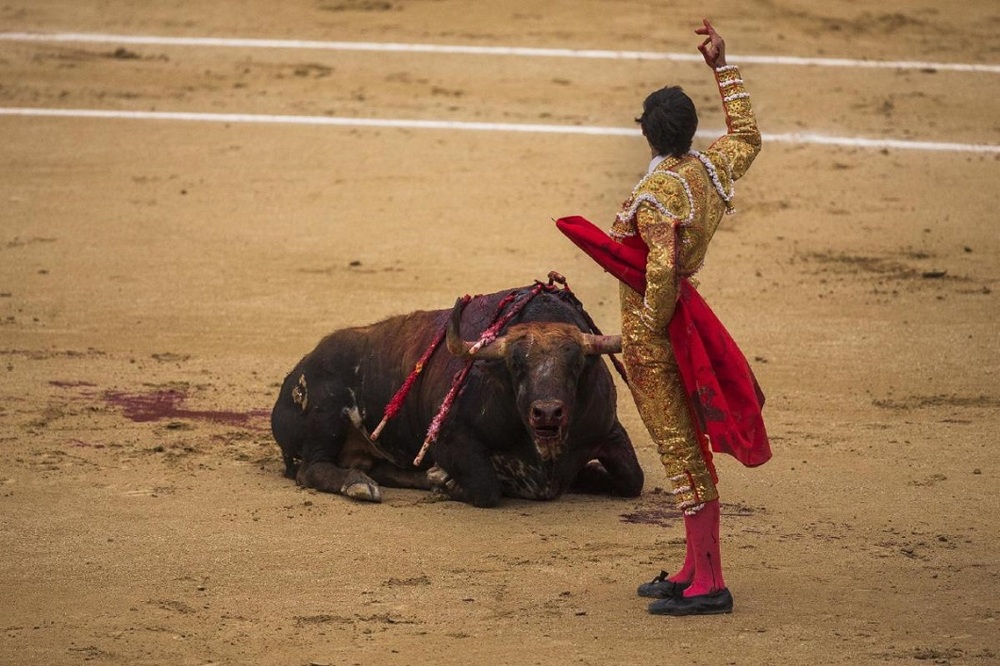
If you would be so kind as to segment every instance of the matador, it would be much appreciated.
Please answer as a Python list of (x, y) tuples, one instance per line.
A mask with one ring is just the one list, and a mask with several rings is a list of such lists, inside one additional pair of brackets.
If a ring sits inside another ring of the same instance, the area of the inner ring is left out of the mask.
[(745, 464), (756, 467), (771, 456), (760, 412), (764, 399), (744, 357), (689, 281), (703, 264), (708, 246), (723, 216), (734, 212), (734, 182), (745, 174), (761, 148), (761, 138), (739, 68), (726, 62), (724, 41), (707, 20), (695, 32), (706, 37), (699, 49), (716, 77), (729, 131), (702, 153), (690, 148), (698, 124), (694, 102), (678, 87), (666, 87), (647, 96), (638, 121), (653, 156), (646, 175), (639, 181), (617, 215), (608, 237), (581, 218), (562, 218), (556, 224), (611, 273), (619, 277), (624, 362), (630, 388), (639, 413), (656, 446), (684, 520), (687, 550), (683, 567), (671, 576), (664, 572), (638, 588), (638, 595), (657, 599), (648, 605), (650, 614), (689, 615), (732, 612), (733, 598), (722, 575), (719, 535), (720, 510), (716, 471), (712, 461), (712, 449), (732, 454)]

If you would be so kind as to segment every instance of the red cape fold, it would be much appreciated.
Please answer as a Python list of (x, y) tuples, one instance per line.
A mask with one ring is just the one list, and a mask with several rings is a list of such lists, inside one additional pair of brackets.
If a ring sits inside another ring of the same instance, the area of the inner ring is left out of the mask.
[[(678, 301), (668, 329), (669, 336), (696, 425), (701, 435), (708, 438), (713, 451), (729, 454), (748, 467), (758, 466), (770, 459), (772, 455), (761, 411), (764, 404), (764, 396), (744, 355), (712, 310), (687, 279), (680, 282)], [(639, 236), (627, 238), (621, 243), (610, 238), (601, 230), (583, 217), (571, 216), (556, 220), (557, 228), (609, 273), (643, 295), (646, 286), (645, 273), (648, 249)]]

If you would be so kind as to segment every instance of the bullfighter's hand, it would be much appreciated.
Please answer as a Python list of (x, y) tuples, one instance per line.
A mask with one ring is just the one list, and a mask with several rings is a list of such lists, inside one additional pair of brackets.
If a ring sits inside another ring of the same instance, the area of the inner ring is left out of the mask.
[(706, 36), (705, 40), (697, 47), (704, 57), (706, 63), (713, 69), (726, 66), (725, 47), (725, 43), (723, 39), (715, 30), (708, 19), (703, 19), (703, 26), (695, 30), (696, 35), (697, 34)]

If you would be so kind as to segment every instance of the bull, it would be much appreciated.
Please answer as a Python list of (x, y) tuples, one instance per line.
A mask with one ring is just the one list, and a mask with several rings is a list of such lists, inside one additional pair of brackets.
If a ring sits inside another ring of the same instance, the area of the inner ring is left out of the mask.
[[(381, 486), (427, 489), (479, 507), (495, 507), (503, 496), (549, 501), (568, 491), (636, 497), (642, 490), (643, 474), (627, 432), (618, 419), (616, 386), (600, 354), (620, 352), (621, 336), (593, 335), (582, 307), (567, 291), (542, 291), (532, 297), (528, 287), (458, 301), (452, 310), (419, 311), (394, 317), (369, 326), (341, 329), (323, 338), (285, 377), (272, 413), (272, 431), (284, 457), (285, 475), (302, 486), (368, 501), (381, 501)], [(386, 406), (445, 326), (448, 340), (430, 356), (397, 415), (386, 423), (376, 439), (372, 437)], [(456, 375), (472, 359), (463, 390), (426, 455), (415, 465), (424, 438)], [(477, 340), (511, 295), (529, 299), (495, 340), (478, 350), (464, 335)]]

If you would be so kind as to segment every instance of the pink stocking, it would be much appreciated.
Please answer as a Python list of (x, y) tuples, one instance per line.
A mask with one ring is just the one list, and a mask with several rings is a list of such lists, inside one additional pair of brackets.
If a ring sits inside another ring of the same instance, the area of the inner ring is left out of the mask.
[(691, 534), (688, 520), (686, 516), (684, 520), (686, 543), (686, 552), (684, 561), (682, 567), (674, 574), (668, 577), (668, 581), (679, 583), (689, 583), (695, 578), (695, 562), (693, 546), (694, 540)]
[[(720, 513), (720, 504), (718, 499), (703, 504), (702, 508), (693, 515), (685, 515), (684, 519), (687, 538), (687, 558), (693, 561), (693, 578), (690, 586), (684, 592), (685, 597), (701, 595), (720, 590), (725, 587), (722, 571), (719, 537)], [(687, 570), (689, 562), (687, 560), (682, 570), (678, 575)]]

